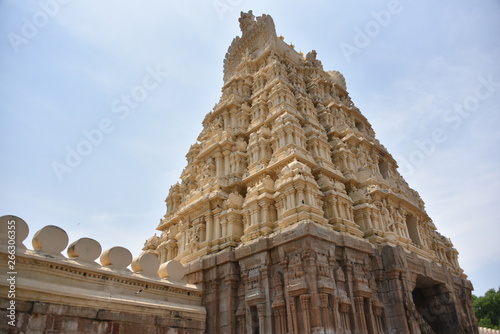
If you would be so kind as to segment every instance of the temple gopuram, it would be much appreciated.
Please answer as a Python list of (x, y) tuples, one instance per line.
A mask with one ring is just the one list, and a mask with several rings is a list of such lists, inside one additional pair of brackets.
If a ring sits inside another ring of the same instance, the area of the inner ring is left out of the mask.
[(224, 59), (224, 83), (220, 100), (203, 120), (203, 129), (187, 154), (187, 164), (180, 177), (180, 182), (171, 187), (166, 200), (167, 211), (157, 228), (160, 233), (145, 241), (144, 252), (156, 255), (162, 263), (176, 260), (185, 266), (187, 283), (203, 287), (202, 303), (206, 309), (206, 333), (226, 333), (316, 333), (372, 334), (391, 333), (478, 333), (471, 300), (471, 285), (457, 262), (458, 253), (449, 239), (440, 234), (425, 210), (424, 203), (417, 192), (409, 187), (397, 169), (397, 162), (377, 139), (370, 123), (350, 99), (344, 77), (338, 71), (326, 71), (314, 50), (304, 55), (277, 35), (273, 20), (268, 14), (256, 17), (251, 12), (241, 14), (239, 21), (242, 34), (233, 40)]

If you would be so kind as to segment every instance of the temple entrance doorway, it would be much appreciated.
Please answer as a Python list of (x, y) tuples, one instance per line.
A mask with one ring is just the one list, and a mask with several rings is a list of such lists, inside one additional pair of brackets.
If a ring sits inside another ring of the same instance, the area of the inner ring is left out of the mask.
[(452, 294), (444, 283), (440, 283), (428, 278), (418, 276), (416, 285), (412, 293), (413, 301), (418, 314), (415, 315), (419, 326), (422, 333), (430, 333), (441, 334), (454, 333), (457, 328), (458, 323)]

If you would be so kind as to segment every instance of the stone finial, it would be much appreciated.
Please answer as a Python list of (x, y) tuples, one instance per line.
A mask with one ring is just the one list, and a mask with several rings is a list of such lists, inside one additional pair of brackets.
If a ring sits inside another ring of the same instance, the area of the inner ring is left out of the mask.
[(160, 265), (160, 267), (158, 271), (158, 276), (161, 278), (168, 278), (173, 281), (181, 281), (185, 274), (185, 269), (183, 265), (178, 261), (174, 260), (170, 260)]
[(333, 82), (341, 87), (345, 90), (347, 90), (346, 81), (344, 77), (340, 72), (336, 71), (328, 71), (327, 73), (329, 74)]
[(35, 251), (51, 255), (62, 256), (61, 252), (67, 247), (69, 240), (67, 233), (61, 228), (53, 225), (48, 225), (39, 230), (33, 237), (32, 242), (33, 248)]
[(29, 233), (29, 228), (26, 222), (22, 219), (16, 216), (10, 215), (7, 215), (0, 217), (0, 244), (6, 246), (15, 244), (16, 248), (27, 249), (23, 243), (23, 242), (27, 237)]
[(156, 277), (160, 266), (160, 262), (157, 256), (153, 254), (149, 253), (142, 253), (132, 261), (131, 267), (133, 272), (143, 274), (141, 275)]
[(101, 253), (102, 249), (101, 245), (96, 240), (88, 238), (81, 238), (76, 241), (70, 244), (67, 251), (68, 257), (82, 262), (94, 263)]
[(122, 247), (113, 247), (103, 252), (100, 257), (100, 261), (103, 266), (115, 269), (125, 270), (128, 265), (132, 262), (132, 256), (131, 252), (127, 249)]
[(247, 33), (256, 23), (255, 22), (255, 17), (252, 12), (252, 10), (251, 10), (247, 13), (242, 12), (241, 11), (239, 20), (240, 26), (240, 28), (243, 34)]
[(306, 56), (306, 61), (313, 65), (313, 66), (323, 68), (322, 65), (321, 61), (317, 59), (317, 53), (315, 50), (311, 50), (313, 51), (308, 52)]

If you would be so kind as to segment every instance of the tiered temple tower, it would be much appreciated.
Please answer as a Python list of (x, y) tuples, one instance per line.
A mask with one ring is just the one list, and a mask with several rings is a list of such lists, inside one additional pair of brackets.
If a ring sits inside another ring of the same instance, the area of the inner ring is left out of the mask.
[(457, 252), (450, 240), (437, 232), (417, 192), (409, 187), (397, 170), (397, 163), (377, 139), (371, 125), (349, 98), (344, 77), (338, 71), (325, 71), (313, 50), (304, 57), (277, 35), (272, 17), (265, 15), (255, 18), (251, 12), (240, 15), (241, 36), (234, 39), (224, 59), (224, 82), (221, 99), (205, 117), (202, 132), (187, 154), (187, 166), (181, 174), (181, 182), (172, 186), (166, 200), (167, 212), (157, 228), (162, 233), (147, 240), (144, 250), (157, 255), (161, 262), (176, 259), (187, 265), (189, 282), (203, 285), (208, 333), (477, 333), (471, 302), (471, 287), (457, 261)]

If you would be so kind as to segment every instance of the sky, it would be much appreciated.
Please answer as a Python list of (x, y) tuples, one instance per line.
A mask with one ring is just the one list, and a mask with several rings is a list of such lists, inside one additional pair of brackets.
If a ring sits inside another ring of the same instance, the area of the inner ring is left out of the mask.
[(15, 215), (24, 219), (30, 227), (30, 234), (24, 244), (30, 248), (33, 234), (46, 225), (56, 225), (68, 232), (70, 243), (84, 236), (98, 240), (104, 250), (114, 246), (126, 247), (137, 257), (145, 240), (152, 236), (166, 209), (164, 200), (186, 164), (185, 155), (202, 129), (202, 120), (221, 97), (223, 59), (232, 39), (240, 34), (238, 19), (240, 12), (252, 9), (255, 15), (270, 14), (275, 21), (277, 33), (305, 54), (314, 48), (325, 69), (343, 73), (352, 100), (371, 123), (380, 141), (399, 163), (399, 170), (411, 187), (419, 192), (438, 231), (451, 239), (460, 254), (459, 261), (474, 286), (476, 296), (500, 285), (500, 222), (498, 217), (500, 156), (500, 2), (495, 0), (351, 1), (328, 0), (292, 1), (213, 0), (191, 1), (1, 0), (0, 5), (0, 215)]

